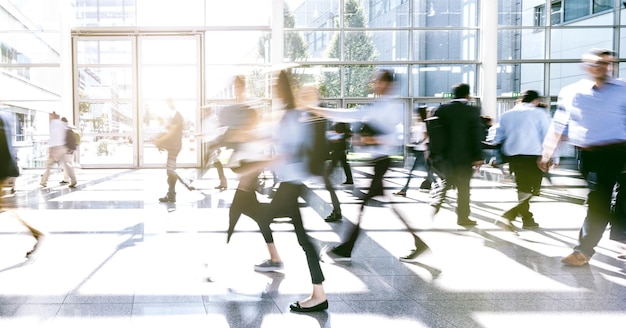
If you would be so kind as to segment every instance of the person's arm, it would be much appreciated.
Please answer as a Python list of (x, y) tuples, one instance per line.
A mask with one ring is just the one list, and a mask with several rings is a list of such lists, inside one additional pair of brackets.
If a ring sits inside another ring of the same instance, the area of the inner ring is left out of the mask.
[(538, 159), (538, 167), (546, 173), (553, 164), (552, 158), (555, 154), (560, 142), (564, 136), (564, 132), (567, 128), (569, 120), (569, 114), (562, 105), (559, 105), (556, 113), (555, 113), (542, 145), (542, 155), (540, 159)]
[(552, 159), (562, 137), (561, 133), (556, 132), (554, 125), (553, 123), (549, 129), (544, 140), (542, 147), (543, 148), (542, 155), (538, 162), (538, 166), (542, 171), (547, 172), (553, 163)]
[(312, 113), (326, 118), (334, 121), (350, 123), (353, 122), (360, 122), (364, 115), (364, 111), (356, 109), (338, 109), (328, 108), (313, 106), (307, 106), (304, 110)]

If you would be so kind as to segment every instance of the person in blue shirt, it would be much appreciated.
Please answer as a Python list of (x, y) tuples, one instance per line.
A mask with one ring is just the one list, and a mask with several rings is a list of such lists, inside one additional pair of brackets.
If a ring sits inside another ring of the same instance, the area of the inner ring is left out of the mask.
[(579, 233), (578, 242), (571, 254), (561, 260), (565, 265), (576, 266), (583, 266), (588, 263), (607, 226), (611, 224), (610, 238), (622, 242), (626, 241), (625, 224), (624, 219), (611, 212), (611, 199), (614, 186), (619, 175), (624, 172), (626, 163), (626, 82), (613, 78), (610, 74), (611, 68), (616, 61), (613, 51), (606, 49), (592, 49), (582, 56), (582, 65), (588, 76), (563, 88), (559, 93), (557, 110), (554, 115), (550, 129), (543, 144), (542, 159), (537, 163), (544, 172), (550, 168), (550, 160), (560, 140), (565, 137), (576, 147), (580, 172), (587, 181), (589, 190), (587, 198), (587, 214)]
[(510, 222), (521, 216), (524, 228), (529, 230), (540, 227), (534, 220), (533, 215), (529, 210), (530, 200), (534, 194), (534, 186), (540, 185), (543, 177), (543, 173), (536, 164), (542, 153), (542, 145), (550, 125), (550, 120), (546, 110), (537, 106), (540, 101), (539, 94), (533, 90), (525, 90), (522, 95), (518, 104), (512, 109), (502, 114), (493, 142), (501, 145), (501, 152), (508, 157), (510, 170), (515, 175), (515, 179), (518, 198), (518, 204), (501, 215)]

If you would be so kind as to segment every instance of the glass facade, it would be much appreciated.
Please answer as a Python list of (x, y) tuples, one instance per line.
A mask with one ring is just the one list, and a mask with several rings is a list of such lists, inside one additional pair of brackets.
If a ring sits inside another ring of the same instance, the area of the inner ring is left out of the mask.
[[(562, 86), (577, 80), (584, 74), (578, 63), (581, 53), (592, 47), (614, 48), (621, 57), (626, 48), (626, 29), (621, 28), (626, 17), (623, 0), (497, 0), (497, 17), (485, 17), (487, 6), (494, 6), (495, 0), (233, 0), (226, 1), (188, 0), (181, 2), (162, 0), (8, 0), (0, 3), (0, 110), (14, 112), (16, 136), (22, 167), (41, 167), (45, 159), (49, 112), (55, 111), (68, 118), (83, 132), (79, 161), (87, 167), (99, 165), (141, 167), (162, 161), (146, 145), (165, 95), (172, 97), (185, 114), (188, 149), (184, 162), (191, 166), (199, 164), (198, 141), (192, 137), (200, 125), (199, 107), (208, 104), (226, 104), (234, 99), (229, 83), (233, 75), (242, 74), (248, 78), (248, 96), (259, 99), (265, 109), (271, 108), (271, 70), (284, 63), (291, 63), (299, 84), (317, 83), (325, 101), (339, 107), (371, 101), (370, 76), (378, 68), (389, 68), (395, 72), (400, 83), (398, 95), (408, 108), (448, 101), (450, 85), (460, 82), (469, 83), (478, 102), (497, 120), (500, 112), (509, 108), (518, 93), (525, 89), (535, 89), (553, 101)], [(498, 81), (487, 91), (481, 77), (485, 69), (493, 69)], [(614, 75), (625, 77), (624, 57), (614, 68)], [(495, 94), (497, 105), (486, 99), (486, 94)], [(487, 32), (496, 29), (498, 36), (490, 40)], [(497, 58), (497, 65), (493, 66), (484, 58)], [(408, 109), (406, 123), (410, 124), (413, 111)]]

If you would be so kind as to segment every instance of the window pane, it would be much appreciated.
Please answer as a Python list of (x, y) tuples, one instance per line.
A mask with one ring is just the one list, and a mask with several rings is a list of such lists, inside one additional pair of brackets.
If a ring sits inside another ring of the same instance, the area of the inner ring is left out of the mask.
[(614, 5), (614, 1), (612, 0), (593, 0), (593, 13), (596, 13), (612, 9)]
[(431, 31), (417, 30), (413, 32), (413, 52), (414, 60), (475, 60), (477, 55), (478, 40), (476, 30), (437, 30)]
[(132, 57), (131, 53), (132, 49), (132, 43), (128, 40), (117, 40), (85, 41), (79, 40), (77, 44), (77, 64), (132, 64)]
[(578, 81), (587, 75), (580, 63), (556, 63), (554, 64), (550, 64), (550, 95), (558, 95), (561, 89), (565, 86)]
[(225, 63), (236, 64), (265, 63), (269, 61), (269, 53), (271, 37), (270, 33), (261, 31), (211, 31), (205, 33), (205, 43), (206, 63), (211, 64)]
[(564, 21), (568, 21), (576, 19), (581, 17), (586, 16), (591, 14), (590, 7), (590, 0), (568, 0), (564, 2)]
[(474, 27), (478, 25), (478, 19), (477, 0), (457, 1), (436, 1), (414, 0), (414, 26), (419, 27)]
[(130, 67), (120, 67), (116, 68), (106, 67), (81, 67), (79, 70), (79, 92), (78, 97), (81, 99), (115, 99), (124, 98), (128, 99), (132, 98), (133, 88), (132, 72)]
[[(369, 6), (368, 25), (371, 27), (404, 27), (409, 26), (409, 18), (408, 13), (409, 9), (409, 5), (408, 1), (394, 0), (369, 0)], [(347, 3), (345, 8), (348, 8)]]
[(160, 64), (195, 64), (198, 60), (197, 40), (193, 38), (186, 38), (182, 37), (178, 38), (163, 38), (153, 37), (149, 39), (141, 39), (141, 55), (140, 62), (145, 65)]
[[(321, 31), (286, 32), (285, 33), (285, 60), (290, 61), (296, 61), (319, 60), (329, 58), (336, 60), (338, 60), (338, 49), (339, 41), (333, 39), (336, 35), (338, 38), (340, 34), (330, 31), (319, 30)], [(335, 47), (332, 51), (328, 48), (332, 45)]]
[(235, 97), (232, 87), (232, 78), (237, 75), (242, 75), (246, 77), (246, 90), (245, 94), (249, 97), (258, 98), (265, 98), (269, 97), (269, 92), (272, 82), (265, 73), (265, 67), (261, 65), (231, 65), (214, 64), (206, 66), (206, 94), (208, 99), (234, 99)]
[(344, 53), (343, 58), (344, 61), (371, 61), (377, 59), (378, 53), (371, 32), (361, 31), (354, 31), (352, 32), (345, 32), (345, 35), (343, 45), (343, 49)]
[(589, 49), (596, 47), (607, 48), (611, 49), (613, 42), (613, 33), (611, 28), (592, 28), (570, 29), (564, 29), (552, 29), (551, 42), (551, 52), (550, 57), (554, 59), (580, 59), (581, 55)]
[(288, 28), (332, 28), (338, 26), (340, 0), (309, 1), (297, 0), (285, 0), (284, 3), (285, 17), (284, 26)]
[(20, 64), (43, 63), (59, 63), (59, 57), (60, 47), (59, 42), (60, 40), (59, 33), (54, 32), (50, 33), (46, 32), (8, 32), (2, 31), (0, 39), (0, 63)]
[(545, 29), (502, 29), (498, 31), (498, 59), (510, 60), (521, 59), (545, 59)]
[(80, 27), (100, 27), (123, 26), (136, 26), (136, 0), (110, 0), (106, 1), (90, 0), (76, 0), (75, 13), (76, 11), (76, 25)]
[[(183, 2), (167, 0), (137, 0), (137, 26), (193, 26), (200, 26), (204, 25), (204, 13), (205, 7), (204, 0), (186, 0)], [(220, 1), (218, 2), (207, 2), (218, 4), (227, 3), (231, 1)], [(222, 12), (223, 15), (231, 16), (232, 12)], [(217, 12), (221, 9), (213, 7)]]
[(447, 65), (416, 65), (412, 67), (413, 87), (413, 97), (443, 97), (444, 93), (450, 92), (452, 85), (463, 82), (468, 83), (471, 87), (471, 93), (475, 95), (477, 91), (474, 86), (477, 73), (477, 65)]
[[(205, 24), (208, 26), (269, 26), (270, 22), (272, 6), (272, 0), (238, 0), (216, 1), (206, 0), (206, 20)], [(185, 2), (170, 1), (179, 6), (181, 2), (187, 4), (187, 0), (183, 1)], [(203, 8), (199, 11), (203, 12)], [(154, 1), (152, 0), (144, 0), (147, 1)], [(169, 1), (171, 0), (161, 0), (164, 1)]]
[[(2, 100), (8, 100), (37, 101), (59, 99), (62, 85), (59, 81), (62, 81), (60, 67), (29, 67), (11, 66), (0, 69), (0, 93)], [(43, 108), (47, 112), (51, 112), (51, 109)]]
[(498, 96), (512, 97), (514, 92), (520, 92), (527, 89), (535, 90), (541, 93), (544, 89), (544, 64), (502, 64), (498, 66)]
[[(346, 53), (345, 56), (346, 60), (381, 60), (385, 61), (392, 60), (400, 60), (404, 61), (408, 60), (408, 49), (409, 45), (408, 38), (408, 31), (374, 31), (366, 33), (359, 31), (353, 32), (346, 32), (347, 45), (351, 46), (344, 49)], [(375, 54), (370, 53), (370, 41), (375, 49)]]

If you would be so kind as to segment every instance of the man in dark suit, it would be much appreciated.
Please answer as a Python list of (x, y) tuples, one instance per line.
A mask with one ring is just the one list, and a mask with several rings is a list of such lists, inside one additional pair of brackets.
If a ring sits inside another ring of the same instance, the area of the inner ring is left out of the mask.
[(440, 168), (444, 176), (442, 187), (434, 195), (435, 200), (432, 205), (437, 213), (445, 199), (447, 190), (453, 185), (457, 187), (457, 224), (464, 226), (475, 226), (477, 222), (469, 219), (470, 211), (470, 181), (473, 174), (473, 168), (483, 164), (482, 148), (483, 130), (480, 115), (480, 108), (469, 104), (471, 98), (469, 85), (461, 83), (453, 86), (454, 99), (436, 109), (433, 115), (437, 117), (442, 128), (442, 132), (445, 143), (442, 153)]

